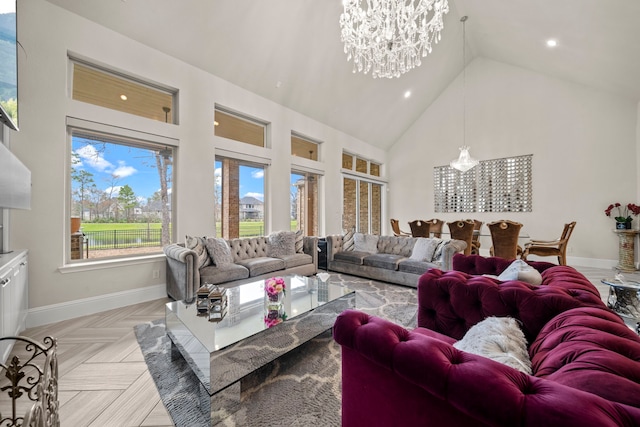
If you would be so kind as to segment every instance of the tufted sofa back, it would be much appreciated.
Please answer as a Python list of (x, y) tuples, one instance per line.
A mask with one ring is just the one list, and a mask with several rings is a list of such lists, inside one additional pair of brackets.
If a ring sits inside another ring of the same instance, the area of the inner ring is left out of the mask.
[[(471, 255), (457, 254), (453, 256), (452, 265), (452, 269), (474, 275), (490, 274), (491, 275), (499, 275), (514, 261), (496, 257), (485, 257), (478, 255)], [(527, 263), (540, 272), (542, 272), (551, 267), (557, 266), (554, 264), (546, 262), (526, 261)]]
[(229, 245), (235, 262), (242, 260), (260, 257), (267, 257), (267, 249), (268, 237), (262, 235), (261, 237), (239, 238), (228, 240)]
[(502, 282), (485, 276), (473, 276), (457, 271), (444, 272), (434, 268), (421, 276), (418, 282), (418, 326), (430, 329), (460, 340), (470, 327), (490, 316), (510, 316), (521, 321), (524, 334), (528, 342), (532, 342), (546, 323), (560, 313), (573, 308), (582, 307), (605, 307), (596, 288), (581, 274), (571, 267), (565, 266), (556, 266), (541, 272), (543, 281), (540, 287), (517, 281)]
[(640, 338), (612, 311), (597, 307), (580, 307), (563, 312), (546, 324), (530, 347), (533, 375), (598, 395), (606, 399), (640, 408)]
[(377, 247), (378, 253), (397, 255), (405, 257), (410, 257), (416, 241), (416, 239), (411, 237), (382, 236), (381, 236), (379, 236)]

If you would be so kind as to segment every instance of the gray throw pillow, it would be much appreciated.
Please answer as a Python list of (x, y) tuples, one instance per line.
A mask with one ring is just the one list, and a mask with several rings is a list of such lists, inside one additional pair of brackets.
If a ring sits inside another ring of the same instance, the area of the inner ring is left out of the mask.
[(531, 361), (527, 349), (526, 339), (516, 320), (509, 317), (489, 317), (470, 328), (461, 340), (454, 343), (454, 347), (465, 352), (483, 356), (504, 364), (527, 374), (532, 374)]
[(230, 248), (226, 240), (222, 238), (210, 237), (206, 239), (206, 249), (210, 257), (215, 265), (220, 266), (228, 264), (232, 264), (234, 261)]
[(304, 248), (303, 234), (302, 230), (298, 230), (296, 233), (295, 244), (295, 252), (298, 253), (304, 253), (303, 247)]
[(353, 251), (354, 249), (354, 241), (355, 227), (343, 234), (343, 241), (342, 250), (345, 251)]
[(359, 233), (354, 233), (354, 251), (362, 252), (366, 252), (374, 254), (377, 253), (377, 244), (380, 236), (375, 235)]
[(185, 246), (186, 248), (194, 251), (197, 255), (197, 268), (199, 269), (207, 266), (211, 264), (211, 261), (205, 245), (205, 239), (202, 237), (193, 237), (186, 235), (185, 238)]
[(288, 255), (295, 255), (295, 247), (296, 233), (291, 231), (280, 231), (272, 233), (268, 236), (267, 249), (267, 256), (276, 258)]
[(542, 276), (538, 271), (522, 260), (514, 260), (497, 278), (502, 281), (519, 280), (536, 286), (542, 284)]
[(440, 242), (440, 239), (428, 238), (417, 238), (411, 253), (410, 259), (417, 261), (423, 261), (430, 262), (433, 258), (436, 247)]

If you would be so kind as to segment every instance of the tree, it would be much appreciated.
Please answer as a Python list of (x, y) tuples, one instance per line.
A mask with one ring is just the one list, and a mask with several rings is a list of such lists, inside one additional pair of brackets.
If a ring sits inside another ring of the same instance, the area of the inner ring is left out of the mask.
[[(73, 181), (77, 182), (78, 186), (74, 192), (74, 193), (80, 202), (80, 217), (82, 218), (84, 214), (84, 201), (88, 198), (91, 186), (96, 187), (93, 178), (93, 174), (85, 170), (72, 167), (71, 177)], [(78, 164), (80, 161), (76, 153), (72, 153), (72, 166)]]
[(168, 170), (172, 163), (171, 151), (167, 149), (155, 152), (156, 166), (159, 173), (160, 185), (160, 194), (162, 218), (162, 227), (161, 242), (162, 246), (168, 245), (170, 242), (170, 232), (169, 234), (170, 216), (168, 190), (169, 175)]
[(138, 205), (138, 201), (136, 196), (132, 188), (128, 185), (124, 185), (119, 191), (118, 200), (123, 208), (124, 208), (126, 217), (128, 222), (131, 222), (132, 212), (134, 208)]

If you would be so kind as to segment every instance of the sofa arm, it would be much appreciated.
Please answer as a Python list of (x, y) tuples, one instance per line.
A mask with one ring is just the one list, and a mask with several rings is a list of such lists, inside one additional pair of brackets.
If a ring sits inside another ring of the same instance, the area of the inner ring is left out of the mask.
[(537, 286), (517, 281), (502, 282), (496, 279), (483, 276), (473, 276), (457, 271), (443, 272), (437, 269), (431, 269), (418, 279), (418, 326), (430, 329), (457, 339), (462, 338), (469, 328), (487, 317), (494, 316), (502, 317), (507, 316), (514, 317), (523, 323), (523, 331), (528, 342), (532, 342), (545, 324), (558, 314), (572, 308), (590, 306), (605, 307), (596, 289), (585, 277), (571, 267), (558, 266), (542, 272), (543, 285)]
[(489, 359), (457, 350), (450, 344), (433, 337), (410, 331), (383, 319), (353, 310), (347, 310), (340, 315), (334, 325), (333, 332), (336, 342), (342, 346), (342, 427), (405, 425), (439, 426), (509, 426), (582, 427), (634, 425), (640, 420), (640, 409), (612, 402), (590, 393), (585, 392), (544, 379), (531, 376)]
[(192, 250), (186, 248), (182, 245), (173, 243), (168, 245), (163, 248), (166, 258), (166, 281), (167, 293), (172, 299), (179, 300), (193, 301), (196, 291), (200, 286), (200, 278), (199, 271), (197, 267), (197, 254)]
[(311, 256), (312, 258), (316, 273), (318, 268), (318, 236), (303, 236), (303, 252)]
[(442, 270), (447, 271), (451, 270), (453, 265), (452, 261), (455, 254), (462, 252), (466, 249), (467, 245), (465, 241), (452, 239), (443, 247), (442, 260)]
[(327, 245), (327, 262), (333, 261), (334, 257), (336, 253), (342, 251), (343, 239), (343, 235), (326, 235)]

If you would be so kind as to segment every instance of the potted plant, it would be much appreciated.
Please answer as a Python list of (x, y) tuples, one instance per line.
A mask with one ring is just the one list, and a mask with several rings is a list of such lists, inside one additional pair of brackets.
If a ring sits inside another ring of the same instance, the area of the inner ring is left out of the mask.
[(632, 229), (632, 221), (633, 219), (631, 215), (638, 216), (640, 213), (640, 206), (630, 203), (626, 205), (622, 205), (619, 203), (615, 203), (610, 205), (605, 210), (605, 214), (609, 217), (613, 216), (616, 222), (616, 229)]

